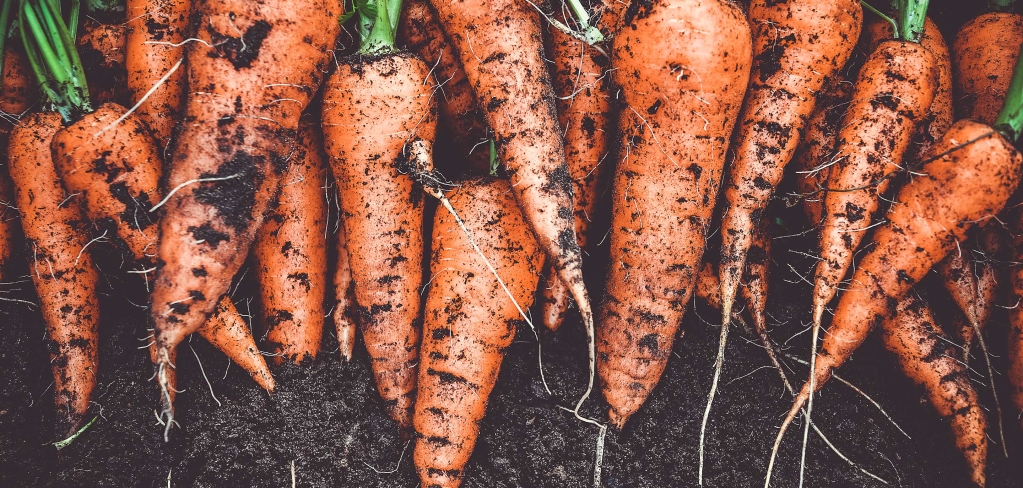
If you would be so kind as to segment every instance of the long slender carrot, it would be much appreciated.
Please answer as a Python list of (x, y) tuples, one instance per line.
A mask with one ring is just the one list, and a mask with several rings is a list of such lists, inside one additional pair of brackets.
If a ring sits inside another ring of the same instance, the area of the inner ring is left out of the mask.
[(882, 338), (887, 349), (896, 355), (904, 374), (924, 389), (930, 402), (940, 416), (949, 422), (957, 446), (964, 456), (971, 471), (973, 483), (984, 487), (987, 450), (986, 421), (979, 400), (968, 375), (968, 368), (954, 347), (949, 345), (950, 340), (937, 324), (928, 304), (911, 291), (899, 303), (893, 315), (881, 321)]
[(256, 273), (259, 289), (265, 339), (271, 346), (275, 362), (301, 362), (306, 359), (315, 359), (322, 339), (327, 282), (327, 245), (325, 232), (327, 215), (327, 204), (322, 187), (327, 175), (325, 158), (322, 154), (323, 146), (318, 124), (303, 122), (299, 129), (299, 147), (293, 156), (288, 171), (284, 174), (277, 202), (270, 210), (262, 227), (257, 233), (254, 248)]
[(98, 370), (99, 306), (96, 291), (99, 278), (87, 248), (90, 232), (81, 210), (81, 199), (71, 196), (62, 188), (51, 155), (50, 140), (62, 126), (61, 116), (52, 112), (31, 115), (19, 122), (11, 132), (8, 153), (10, 173), (15, 185), (15, 202), (22, 215), (21, 220), (26, 242), (26, 252), (30, 259), (30, 271), (40, 302), (40, 309), (47, 325), (57, 411), (55, 433), (60, 438), (70, 437), (83, 424), (96, 383)]
[(947, 290), (953, 299), (966, 316), (966, 322), (958, 332), (958, 337), (962, 343), (967, 357), (975, 335), (975, 329), (982, 330), (993, 312), (999, 287), (999, 273), (993, 261), (998, 254), (1001, 245), (998, 224), (990, 223), (977, 230), (973, 237), (959, 245), (959, 249), (950, 253), (936, 268)]
[(748, 11), (753, 35), (754, 57), (750, 86), (740, 118), (734, 145), (736, 156), (723, 191), (725, 200), (722, 218), (720, 275), (723, 297), (723, 317), (729, 317), (756, 228), (776, 187), (783, 177), (785, 168), (796, 152), (807, 120), (812, 114), (817, 100), (816, 95), (828, 78), (838, 73), (850, 57), (859, 37), (863, 14), (859, 0), (834, 0), (830, 1), (800, 0), (781, 2), (770, 0), (752, 0)]
[(181, 120), (186, 82), (186, 70), (177, 65), (184, 59), (184, 46), (192, 5), (192, 0), (126, 0), (127, 32), (126, 63), (127, 83), (133, 105), (145, 99), (136, 109), (136, 113), (152, 131), (161, 149), (168, 146), (174, 126)]
[[(220, 297), (228, 290), (231, 279), (243, 263), (264, 215), (278, 188), (294, 146), (299, 117), (320, 84), (339, 30), (340, 4), (325, 0), (265, 0), (259, 3), (236, 0), (206, 0), (195, 3), (193, 16), (198, 19), (197, 41), (189, 43), (186, 54), (190, 89), (186, 103), (185, 120), (170, 164), (167, 185), (170, 191), (160, 203), (165, 212), (161, 222), (157, 257), (163, 264), (157, 272), (151, 306), (158, 352), (158, 380), (165, 391), (164, 371), (171, 367), (169, 351), (200, 326), (214, 310), (215, 300), (195, 301), (193, 296)], [(173, 407), (166, 401), (162, 409), (168, 425), (173, 416)]]
[(837, 75), (829, 80), (822, 93), (815, 110), (806, 123), (806, 132), (801, 145), (792, 161), (794, 168), (797, 189), (802, 200), (804, 212), (812, 225), (817, 226), (822, 222), (824, 193), (834, 158), (836, 144), (842, 121), (852, 97), (853, 84), (843, 76)]
[[(614, 41), (613, 62), (615, 82), (620, 85), (625, 104), (619, 123), (622, 148), (615, 175), (612, 214), (610, 271), (598, 331), (598, 369), (612, 424), (620, 428), (637, 411), (657, 383), (668, 361), (677, 328), (688, 304), (705, 246), (705, 240), (725, 161), (725, 151), (748, 81), (752, 50), (749, 27), (741, 10), (728, 1), (660, 0), (639, 14), (626, 16), (625, 27)], [(685, 30), (674, 27), (683, 21)]]
[(474, 447), (489, 396), (496, 382), (504, 351), (514, 339), (516, 327), (523, 322), (520, 312), (531, 307), (543, 261), (543, 253), (514, 199), (508, 181), (485, 178), (463, 182), (450, 197), (450, 203), (461, 218), (476, 244), (502, 279), (503, 285), (494, 276), (451, 214), (443, 210), (437, 211), (433, 229), (430, 286), (426, 300), (421, 363), (419, 370), (419, 394), (415, 404), (414, 423), (418, 436), (412, 457), (423, 487), (456, 488), (461, 484), (464, 468)]
[[(508, 171), (516, 197), (559, 277), (568, 287), (587, 327), (591, 357), (593, 362), (592, 311), (582, 274), (582, 253), (575, 228), (572, 178), (566, 161), (563, 141), (560, 135), (550, 79), (543, 58), (543, 44), (539, 16), (529, 3), (515, 0), (431, 0), (441, 25), (456, 49), (488, 123), (493, 131), (500, 160)], [(580, 401), (584, 401), (589, 393), (589, 388)]]
[[(600, 191), (606, 180), (606, 173), (612, 162), (608, 158), (611, 147), (613, 117), (610, 91), (611, 81), (607, 56), (601, 50), (548, 25), (547, 30), (547, 50), (552, 62), (552, 81), (560, 127), (565, 139), (566, 159), (574, 187), (574, 218), (579, 247), (586, 249), (591, 222), (594, 217)], [(543, 294), (543, 322), (552, 330), (558, 329), (564, 320), (571, 300), (570, 290), (558, 277), (553, 269), (549, 269)]]
[(407, 49), (432, 67), (434, 77), (439, 85), (438, 107), (439, 111), (439, 125), (448, 132), (457, 149), (456, 156), (465, 159), (465, 167), (441, 166), (437, 168), (446, 174), (486, 175), (490, 170), (489, 152), (487, 148), (487, 126), (470, 83), (453, 47), (449, 43), (428, 0), (412, 0), (407, 2), (402, 18), (399, 35), (405, 39)]
[(421, 144), (432, 147), (436, 134), (437, 109), (432, 97), (433, 83), (429, 66), (415, 56), (398, 51), (393, 44), (401, 1), (381, 3), (374, 18), (359, 20), (372, 22), (372, 30), (361, 33), (359, 52), (340, 61), (325, 87), (322, 118), (325, 148), (339, 186), (341, 211), (357, 309), (357, 321), (371, 360), (378, 390), (389, 414), (404, 432), (411, 428), (418, 352), (422, 276), (424, 249), (424, 193), (408, 173), (412, 170), (412, 145)]

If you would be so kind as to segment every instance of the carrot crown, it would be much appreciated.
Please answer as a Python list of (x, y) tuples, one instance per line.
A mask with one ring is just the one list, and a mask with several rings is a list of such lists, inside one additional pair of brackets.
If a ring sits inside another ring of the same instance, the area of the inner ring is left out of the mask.
[[(553, 27), (592, 46), (605, 40), (600, 30), (590, 24), (590, 17), (587, 8), (582, 4), (581, 0), (564, 0), (572, 14), (571, 18), (575, 25), (570, 27), (541, 11)], [(568, 18), (567, 13), (564, 17)]]
[(921, 40), (925, 29), (926, 15), (929, 4), (929, 0), (894, 0), (894, 5), (898, 13), (898, 28), (894, 38), (910, 42), (919, 43)]
[(1017, 0), (988, 0), (988, 10), (993, 11), (1007, 11), (1011, 10)]
[(20, 0), (17, 22), (29, 63), (45, 101), (69, 123), (81, 115), (92, 111), (83, 67), (76, 49), (73, 33), (67, 25), (78, 26), (79, 1), (72, 1), (69, 16), (69, 22), (65, 23), (58, 0)]
[(993, 127), (997, 130), (1005, 135), (1010, 141), (1015, 142), (1020, 138), (1021, 132), (1023, 132), (1023, 56), (1020, 56), (1016, 63), (1011, 81), (1002, 107), (996, 119)]
[(369, 55), (381, 55), (396, 52), (395, 42), (398, 23), (403, 0), (354, 0), (351, 10), (341, 17), (340, 22), (345, 22), (353, 16), (357, 18), (356, 25), (360, 41), (358, 54)]

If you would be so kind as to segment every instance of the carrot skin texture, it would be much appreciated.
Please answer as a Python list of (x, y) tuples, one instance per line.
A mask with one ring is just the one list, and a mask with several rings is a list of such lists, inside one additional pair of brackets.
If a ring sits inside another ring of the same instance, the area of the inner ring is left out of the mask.
[(793, 158), (796, 186), (802, 198), (804, 212), (812, 226), (819, 226), (822, 222), (824, 198), (835, 150), (836, 143), (843, 119), (852, 96), (854, 85), (843, 76), (837, 75), (826, 84), (822, 96), (806, 125), (806, 131), (802, 144)]
[(263, 225), (257, 233), (254, 248), (256, 274), (259, 287), (265, 341), (270, 344), (277, 365), (287, 361), (296, 363), (316, 358), (322, 339), (327, 282), (327, 248), (326, 235), (327, 205), (322, 187), (327, 174), (325, 158), (322, 154), (322, 139), (317, 125), (303, 123), (299, 129), (299, 145), (283, 178), (277, 201), (271, 208)]
[(863, 12), (858, 0), (825, 1), (805, 0), (782, 2), (754, 0), (748, 8), (753, 37), (753, 64), (750, 83), (733, 146), (736, 155), (724, 187), (720, 276), (726, 308), (730, 307), (740, 283), (755, 231), (775, 190), (797, 150), (807, 120), (812, 114), (820, 91), (828, 78), (838, 73), (850, 58), (860, 34)]
[(377, 386), (391, 416), (403, 430), (410, 428), (418, 355), (420, 307), (424, 250), (424, 194), (409, 175), (401, 173), (402, 160), (407, 157), (409, 144), (418, 140), (432, 146), (435, 136), (437, 117), (428, 65), (413, 56), (398, 54), (375, 59), (351, 57), (339, 66), (326, 84), (322, 118), (326, 151), (339, 186), (342, 213), (357, 310), (356, 315), (372, 364)]
[[(636, 18), (629, 18), (613, 45), (614, 78), (625, 99), (619, 122), (622, 147), (613, 183), (610, 270), (597, 333), (597, 365), (612, 424), (620, 428), (643, 403), (664, 372), (676, 332), (692, 294), (692, 286), (702, 260), (708, 229), (725, 161), (725, 153), (749, 77), (752, 51), (749, 27), (741, 10), (730, 2), (714, 0), (660, 0)], [(689, 28), (677, 31), (667, 19), (684, 19)], [(690, 47), (681, 51), (672, 47), (680, 44)]]
[(67, 199), (69, 194), (62, 188), (51, 156), (50, 143), (53, 136), (63, 125), (59, 114), (48, 112), (34, 114), (24, 119), (12, 130), (8, 152), (10, 173), (15, 185), (15, 202), (22, 214), (22, 226), (26, 240), (26, 251), (31, 258), (30, 271), (40, 302), (40, 309), (47, 325), (57, 411), (55, 433), (61, 440), (76, 432), (84, 422), (98, 371), (98, 341), (99, 305), (96, 292), (99, 276), (93, 265), (87, 246), (89, 227), (83, 216), (78, 198)]
[[(187, 36), (189, 18), (192, 8), (192, 0), (126, 0), (127, 34), (126, 60), (127, 86), (130, 90), (132, 105), (137, 104), (185, 55), (184, 41)], [(168, 146), (174, 126), (182, 117), (187, 70), (182, 66), (168, 76), (166, 81), (153, 91), (135, 112), (152, 131), (161, 149)]]
[(575, 230), (573, 187), (558, 122), (551, 84), (546, 64), (539, 15), (529, 3), (515, 0), (431, 0), (442, 26), (458, 53), (488, 124), (493, 131), (498, 154), (511, 180), (516, 197), (559, 277), (569, 288), (586, 322), (592, 320), (590, 302), (583, 279), (582, 254)]
[[(159, 349), (166, 352), (199, 327), (214, 310), (214, 300), (183, 307), (179, 301), (197, 293), (207, 297), (223, 296), (244, 260), (277, 188), (293, 147), (300, 114), (318, 87), (340, 28), (337, 21), (341, 5), (321, 0), (245, 2), (240, 0), (207, 0), (195, 2), (194, 13), (200, 20), (196, 37), (207, 43), (190, 42), (186, 50), (189, 93), (179, 141), (170, 161), (167, 187), (176, 192), (168, 198), (160, 228), (159, 258), (164, 264), (157, 272), (151, 310)], [(161, 367), (168, 365), (165, 357), (160, 357)], [(305, 29), (288, 27), (301, 24)]]
[(335, 235), (335, 246), (337, 257), (333, 278), (334, 290), (336, 303), (332, 315), (338, 337), (340, 357), (346, 362), (351, 360), (355, 343), (356, 326), (352, 319), (353, 315), (352, 306), (356, 303), (354, 295), (353, 282), (346, 237), (343, 225), (339, 225)]
[(861, 68), (851, 103), (843, 121), (827, 186), (820, 246), (821, 259), (816, 270), (814, 293), (814, 320), (819, 321), (825, 305), (835, 296), (838, 286), (851, 264), (853, 257), (879, 206), (879, 196), (888, 186), (888, 179), (899, 167), (921, 120), (926, 116), (938, 86), (938, 70), (934, 57), (929, 50), (918, 44), (898, 41), (885, 41), (878, 46)]
[(79, 53), (88, 83), (89, 92), (94, 103), (99, 104), (112, 102), (124, 104), (130, 99), (127, 95), (126, 46), (127, 39), (126, 26), (122, 24), (103, 24), (86, 16), (82, 26), (82, 34), (77, 41)]
[(969, 379), (967, 367), (956, 348), (950, 345), (950, 340), (939, 327), (927, 303), (910, 291), (898, 304), (895, 316), (887, 318), (881, 322), (882, 338), (886, 348), (895, 355), (904, 374), (915, 383), (923, 388), (931, 404), (942, 418), (949, 421), (956, 445), (965, 458), (975, 484), (984, 487), (987, 452), (986, 420), (977, 395)]
[[(155, 142), (140, 118), (130, 114), (115, 125), (110, 125), (128, 113), (126, 108), (109, 102), (73, 124), (58, 131), (52, 138), (51, 149), (60, 178), (69, 192), (79, 194), (84, 204), (84, 215), (102, 230), (127, 259), (132, 271), (142, 274), (148, 282), (148, 276), (157, 266), (154, 258), (158, 243), (158, 216), (150, 210), (162, 197), (159, 186), (162, 173), (162, 165)], [(246, 340), (239, 339), (237, 327), (227, 329), (225, 325), (244, 324), (229, 296), (221, 299), (216, 312), (197, 332), (215, 345), (238, 347), (221, 350), (231, 359), (246, 369), (262, 386), (273, 385), (267, 366), (247, 326), (242, 329)], [(186, 303), (205, 302), (211, 298), (196, 294)], [(157, 352), (155, 342), (151, 347), (154, 358)], [(222, 333), (233, 333), (231, 337), (218, 337)]]
[(749, 313), (753, 320), (755, 329), (761, 334), (766, 334), (766, 309), (769, 286), (771, 251), (770, 221), (765, 218), (760, 221), (754, 231), (752, 238), (752, 244), (749, 249), (741, 282), (740, 291), (749, 309)]
[[(613, 122), (607, 57), (595, 48), (547, 24), (547, 50), (552, 62), (552, 84), (556, 98), (559, 126), (565, 138), (566, 159), (574, 188), (574, 215), (578, 244), (584, 250), (587, 245), (591, 220), (595, 214), (600, 193), (605, 184), (607, 171), (611, 164), (609, 156)], [(571, 301), (571, 293), (553, 270), (549, 268), (543, 293), (543, 322), (550, 330), (557, 330), (563, 322)]]
[(937, 266), (937, 270), (943, 281), (944, 286), (967, 319), (958, 332), (959, 338), (968, 354), (975, 335), (974, 324), (982, 331), (993, 312), (1001, 279), (1000, 273), (990, 260), (998, 255), (1001, 244), (1001, 238), (997, 223), (989, 223), (978, 230), (975, 236), (960, 245), (958, 250), (954, 250)]
[[(495, 385), (505, 349), (511, 345), (517, 325), (523, 323), (520, 314), (449, 212), (440, 208), (435, 216), (430, 286), (426, 300), (422, 353), (419, 371), (419, 394), (416, 401), (414, 423), (418, 436), (412, 457), (423, 487), (456, 488), (461, 484), (463, 469), (474, 447), (489, 396)], [(449, 196), (452, 206), (463, 220), (480, 249), (501, 277), (515, 301), (526, 311), (532, 305), (544, 259), (543, 252), (517, 205), (507, 180), (477, 179), (465, 182)]]
[[(2, 154), (0, 161), (3, 167), (0, 171), (0, 202), (6, 203), (0, 210), (0, 281), (6, 276), (3, 271), (20, 236), (19, 212), (14, 199), (14, 185), (8, 172), (8, 145), (9, 133), (15, 123), (6, 118), (0, 119), (0, 150)], [(5, 50), (2, 91), (0, 89), (0, 110), (17, 118), (34, 104), (38, 96), (24, 54), (8, 46)]]
[(490, 157), (487, 142), (487, 125), (477, 103), (475, 95), (455, 50), (448, 41), (428, 0), (412, 0), (406, 3), (400, 27), (400, 34), (406, 41), (407, 49), (432, 67), (434, 77), (441, 85), (437, 98), (439, 113), (439, 123), (450, 135), (457, 148), (457, 156), (465, 158), (466, 167), (438, 167), (445, 175), (454, 176), (464, 173), (470, 175), (485, 175), (490, 173)]
[[(950, 131), (932, 147), (931, 154), (938, 155), (954, 147), (958, 148), (925, 165), (920, 171), (924, 176), (917, 176), (900, 190), (888, 215), (888, 224), (878, 228), (873, 237), (874, 247), (860, 260), (849, 287), (840, 299), (833, 321), (816, 360), (817, 389), (824, 385), (832, 370), (841, 366), (862, 342), (875, 324), (893, 315), (899, 300), (962, 239), (973, 224), (993, 217), (1002, 209), (1019, 182), (1023, 156), (988, 126), (967, 120), (956, 122)], [(808, 380), (796, 402), (805, 401), (810, 385)], [(790, 414), (799, 411), (794, 407)]]
[(957, 117), (970, 119), (987, 124), (993, 124), (1004, 101), (1023, 40), (1023, 15), (1001, 12), (994, 12), (981, 15), (963, 25), (954, 40), (952, 53), (954, 61), (955, 107)]

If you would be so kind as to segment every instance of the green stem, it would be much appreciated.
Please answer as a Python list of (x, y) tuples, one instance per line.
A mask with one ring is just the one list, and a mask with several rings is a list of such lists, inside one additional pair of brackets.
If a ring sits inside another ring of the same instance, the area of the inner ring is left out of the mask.
[(895, 37), (904, 41), (919, 43), (923, 36), (925, 28), (926, 14), (929, 4), (929, 0), (896, 0), (898, 15), (899, 32), (902, 37)]
[(890, 24), (893, 30), (893, 38), (899, 39), (899, 27), (897, 22), (893, 19), (879, 10), (874, 7), (869, 3), (865, 1), (861, 0), (861, 5), (882, 19)]
[(1011, 10), (1015, 3), (1015, 0), (988, 0), (988, 11), (1007, 11)]
[(31, 68), (45, 100), (69, 123), (81, 115), (92, 111), (88, 90), (83, 68), (75, 46), (74, 39), (61, 16), (60, 5), (57, 0), (20, 0), (19, 17), (19, 28)]
[(589, 14), (586, 8), (582, 4), (580, 0), (566, 0), (569, 7), (579, 25), (579, 32), (586, 42), (590, 45), (601, 42), (605, 39), (603, 35), (596, 27), (589, 25)]
[(376, 16), (368, 36), (363, 39), (358, 53), (366, 55), (380, 55), (396, 52), (395, 41), (397, 30), (397, 22), (400, 15), (402, 0), (378, 0), (376, 7)]
[(1003, 133), (1010, 141), (1015, 142), (1020, 138), (1021, 132), (1023, 132), (1023, 56), (1020, 56), (1016, 63), (1011, 81), (1003, 105), (993, 126), (997, 130)]

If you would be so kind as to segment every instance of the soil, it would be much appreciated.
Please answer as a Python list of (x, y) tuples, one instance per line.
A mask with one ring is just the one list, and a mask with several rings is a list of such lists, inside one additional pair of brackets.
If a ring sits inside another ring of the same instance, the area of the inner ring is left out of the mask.
[[(0, 486), (314, 486), (417, 487), (409, 443), (399, 437), (395, 424), (384, 415), (361, 343), (351, 364), (339, 361), (336, 339), (328, 322), (321, 357), (308, 364), (273, 369), (279, 388), (271, 397), (257, 387), (244, 372), (198, 336), (180, 346), (177, 423), (166, 443), (155, 413), (157, 395), (145, 343), (146, 312), (111, 290), (103, 298), (100, 382), (94, 394), (97, 421), (68, 447), (58, 452), (52, 445), (52, 382), (44, 340), (45, 329), (37, 309), (8, 299), (36, 302), (23, 256), (15, 256), (0, 293), (0, 478)], [(521, 329), (508, 352), (482, 425), (480, 439), (465, 474), (465, 487), (592, 487), (598, 430), (566, 412), (582, 392), (586, 378), (583, 332), (577, 319), (556, 333), (538, 332), (548, 393), (538, 370), (538, 340), (528, 328)], [(839, 373), (879, 402), (892, 421), (851, 389), (833, 380), (815, 400), (814, 421), (846, 456), (895, 487), (968, 487), (967, 472), (946, 425), (926, 402), (921, 392), (903, 377), (876, 337), (872, 337)], [(687, 316), (664, 377), (646, 404), (621, 432), (607, 432), (601, 483), (607, 488), (697, 487), (699, 428), (710, 384), (720, 328), (718, 312), (698, 303)], [(755, 337), (737, 327), (730, 337), (725, 366), (707, 432), (705, 478), (706, 486), (761, 486), (773, 439), (791, 400)], [(803, 236), (775, 239), (769, 327), (780, 352), (807, 358), (810, 286), (804, 280), (814, 262), (803, 255), (813, 244)], [(987, 334), (1004, 409), (1009, 459), (1002, 452), (983, 361), (974, 356), (971, 376), (989, 412), (989, 487), (1023, 486), (1023, 433), (1007, 400), (1005, 349), (1006, 317), (1002, 309), (990, 324)], [(884, 487), (842, 460), (811, 432), (806, 458), (806, 486)], [(772, 487), (793, 487), (799, 485), (799, 452), (803, 426), (797, 422), (782, 445)], [(931, 11), (948, 34), (978, 9), (935, 0)], [(780, 210), (774, 235), (795, 234), (803, 228), (797, 208)], [(255, 307), (252, 278), (244, 278), (233, 296), (244, 315)], [(606, 408), (597, 389), (583, 411), (600, 419)], [(606, 243), (594, 251), (590, 275), (599, 284)], [(788, 358), (794, 382), (805, 378), (806, 369)], [(947, 305), (948, 298), (934, 290), (933, 302)]]

